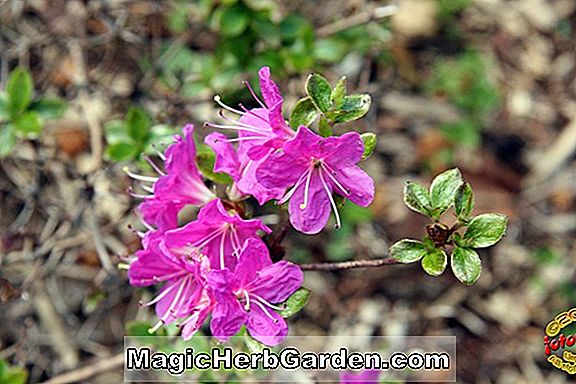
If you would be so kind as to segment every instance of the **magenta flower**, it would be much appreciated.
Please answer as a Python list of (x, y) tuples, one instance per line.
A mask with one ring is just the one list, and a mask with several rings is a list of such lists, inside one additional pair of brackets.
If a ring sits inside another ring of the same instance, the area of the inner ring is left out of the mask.
[(340, 384), (359, 383), (378, 383), (379, 379), (380, 371), (376, 369), (367, 369), (357, 372), (347, 372), (341, 373), (340, 378)]
[(305, 126), (301, 126), (298, 130), (296, 137), (286, 142), (282, 149), (271, 154), (267, 158), (258, 168), (256, 172), (257, 179), (264, 187), (275, 188), (284, 188), (292, 187), (278, 202), (283, 203), (289, 200), (290, 221), (297, 230), (309, 234), (316, 234), (324, 228), (329, 218), (331, 206), (335, 215), (337, 228), (341, 225), (337, 207), (332, 195), (336, 193), (363, 207), (370, 205), (374, 195), (374, 183), (370, 176), (356, 165), (361, 159), (364, 148), (360, 135), (355, 132), (349, 132), (341, 136), (324, 138), (317, 135)]
[(257, 160), (252, 160), (245, 154), (240, 157), (226, 136), (220, 133), (212, 133), (205, 138), (205, 143), (213, 149), (216, 154), (216, 158), (214, 168), (214, 172), (224, 172), (230, 175), (235, 182), (228, 194), (232, 196), (239, 195), (239, 197), (249, 194), (255, 197), (261, 205), (270, 200), (280, 198), (283, 194), (284, 190), (281, 188), (268, 188), (263, 186), (257, 181), (255, 173), (258, 166), (266, 160), (267, 155)]
[[(205, 125), (221, 129), (237, 131), (239, 137), (230, 139), (223, 135), (215, 133), (208, 136), (205, 141), (217, 154), (215, 171), (229, 173), (235, 181), (234, 187), (243, 195), (251, 194), (262, 204), (273, 198), (279, 198), (283, 191), (278, 188), (264, 188), (260, 186), (255, 176), (255, 171), (258, 166), (272, 151), (281, 147), (285, 141), (293, 137), (294, 133), (287, 124), (282, 115), (282, 106), (283, 100), (277, 85), (270, 77), (270, 71), (268, 67), (262, 67), (259, 72), (260, 86), (264, 102), (258, 98), (247, 82), (247, 86), (260, 107), (248, 109), (241, 105), (241, 110), (235, 109), (222, 103), (219, 97), (215, 98), (216, 102), (224, 109), (241, 116), (239, 120), (234, 120), (221, 113), (221, 117), (231, 124), (224, 125), (208, 123)], [(237, 153), (231, 144), (238, 142)]]
[(143, 238), (143, 249), (136, 252), (137, 259), (131, 263), (128, 272), (131, 285), (139, 287), (165, 283), (156, 297), (150, 302), (141, 305), (148, 306), (155, 305), (155, 309), (160, 320), (151, 331), (151, 333), (163, 325), (172, 323), (177, 319), (187, 317), (182, 324), (183, 328), (182, 336), (189, 339), (201, 325), (213, 306), (212, 302), (205, 287), (206, 276), (209, 270), (209, 264), (207, 258), (199, 252), (191, 252), (185, 255), (176, 255), (165, 252), (160, 245), (163, 240), (163, 233), (159, 231), (149, 231)]
[(166, 172), (162, 172), (151, 161), (152, 165), (160, 175), (159, 177), (151, 177), (138, 175), (128, 172), (131, 177), (144, 182), (152, 182), (153, 186), (142, 185), (143, 189), (151, 193), (151, 195), (133, 195), (145, 199), (138, 208), (143, 217), (143, 221), (149, 225), (154, 225), (158, 228), (167, 228), (177, 222), (177, 214), (186, 204), (200, 206), (215, 198), (214, 194), (207, 188), (196, 166), (196, 150), (193, 135), (194, 125), (186, 125), (183, 129), (184, 137), (174, 136), (174, 144), (170, 145), (162, 156)]
[(236, 212), (227, 210), (220, 199), (215, 199), (208, 203), (199, 211), (197, 220), (191, 222), (180, 228), (167, 231), (165, 235), (164, 245), (171, 253), (186, 254), (197, 249), (209, 257), (212, 268), (231, 268), (235, 266), (243, 244), (246, 239), (253, 238), (262, 242), (258, 234), (259, 230), (269, 234), (271, 230), (258, 219), (244, 220)]
[(286, 261), (272, 264), (267, 248), (262, 242), (255, 239), (247, 239), (244, 245), (235, 269), (212, 270), (208, 275), (207, 281), (215, 301), (210, 325), (212, 333), (217, 339), (224, 341), (236, 334), (244, 324), (253, 338), (269, 346), (278, 345), (287, 336), (288, 328), (286, 322), (275, 310), (282, 309), (274, 304), (283, 302), (302, 285), (303, 275), (299, 267)]

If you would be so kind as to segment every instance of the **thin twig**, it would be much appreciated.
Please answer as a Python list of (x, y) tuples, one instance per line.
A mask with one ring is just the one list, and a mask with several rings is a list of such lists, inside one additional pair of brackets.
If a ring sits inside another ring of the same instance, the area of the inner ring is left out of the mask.
[(364, 11), (350, 16), (319, 28), (316, 33), (318, 37), (327, 37), (347, 29), (368, 23), (373, 20), (379, 20), (393, 15), (397, 12), (398, 6), (395, 1), (394, 3), (384, 6), (378, 7), (374, 9)]
[(60, 384), (76, 382), (84, 382), (88, 379), (94, 376), (117, 368), (123, 365), (124, 359), (124, 353), (119, 353), (119, 354), (99, 360), (92, 364), (57, 376), (43, 383), (46, 384)]
[(399, 262), (392, 258), (387, 258), (383, 259), (360, 260), (340, 262), (330, 263), (321, 263), (301, 264), (300, 267), (303, 270), (311, 270), (326, 271), (341, 270), (359, 268), (382, 267), (380, 266), (399, 264)]

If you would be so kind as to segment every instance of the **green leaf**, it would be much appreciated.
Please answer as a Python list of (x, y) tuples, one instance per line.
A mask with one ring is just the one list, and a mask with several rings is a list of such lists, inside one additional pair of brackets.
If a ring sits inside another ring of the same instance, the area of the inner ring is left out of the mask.
[(2, 121), (4, 119), (8, 119), (9, 116), (7, 102), (5, 97), (1, 94), (0, 95), (0, 121)]
[(13, 118), (25, 110), (31, 102), (33, 89), (33, 82), (30, 73), (22, 68), (16, 68), (9, 76), (6, 88), (8, 96), (8, 106), (9, 112)]
[(31, 111), (23, 114), (16, 118), (14, 122), (15, 132), (20, 135), (27, 138), (32, 138), (37, 136), (41, 133), (42, 127), (42, 123), (37, 112)]
[(153, 123), (152, 119), (147, 112), (140, 108), (131, 107), (128, 112), (126, 116), (126, 126), (128, 135), (137, 143), (142, 143), (146, 138)]
[(283, 304), (285, 309), (278, 311), (278, 314), (285, 318), (292, 316), (297, 313), (300, 312), (307, 302), (310, 296), (310, 292), (307, 288), (301, 287), (288, 298)]
[(7, 156), (12, 150), (16, 142), (16, 138), (14, 134), (12, 124), (5, 124), (0, 126), (0, 158)]
[(311, 97), (306, 97), (299, 100), (296, 104), (290, 115), (290, 125), (293, 129), (297, 129), (301, 124), (308, 127), (315, 121), (318, 116), (319, 112), (310, 98)]
[(106, 148), (106, 153), (109, 158), (114, 161), (119, 162), (126, 161), (132, 159), (136, 157), (139, 151), (138, 147), (135, 143), (127, 142), (117, 142), (117, 143), (110, 145)]
[(501, 239), (505, 232), (507, 224), (507, 217), (502, 214), (496, 214), (491, 213), (487, 214), (484, 214), (474, 217), (470, 222), (466, 232), (463, 238), (469, 248), (481, 248), (488, 247), (495, 244)]
[(333, 135), (333, 131), (331, 126), (326, 117), (322, 115), (319, 120), (318, 128), (320, 136), (325, 137), (329, 137)]
[(250, 20), (250, 16), (247, 9), (240, 5), (235, 5), (231, 7), (226, 9), (222, 13), (220, 17), (220, 31), (224, 36), (233, 37), (238, 36), (243, 33), (246, 29)]
[(364, 160), (368, 158), (373, 154), (375, 147), (377, 143), (377, 136), (373, 133), (367, 133), (369, 132), (361, 134), (361, 136), (364, 146), (364, 151), (362, 156), (362, 160)]
[(367, 94), (355, 94), (351, 95), (345, 96), (341, 108), (337, 111), (331, 112), (326, 115), (335, 123), (341, 123), (353, 121), (362, 117), (369, 111), (371, 104), (371, 97)]
[(444, 172), (434, 178), (430, 187), (430, 196), (433, 212), (433, 218), (437, 218), (443, 213), (454, 203), (455, 196), (458, 189), (462, 184), (462, 178), (460, 172), (457, 168), (455, 168)]
[(466, 182), (458, 188), (455, 198), (454, 203), (455, 212), (458, 218), (464, 220), (468, 218), (473, 209), (474, 205), (474, 199), (473, 192), (469, 183)]
[(30, 104), (30, 109), (37, 112), (42, 118), (47, 119), (56, 119), (63, 115), (66, 110), (68, 106), (64, 100), (56, 98), (42, 98), (42, 99), (34, 101)]
[(310, 97), (312, 101), (320, 111), (327, 112), (330, 108), (330, 97), (332, 90), (330, 85), (326, 79), (322, 76), (318, 74), (310, 74), (306, 82), (306, 87), (307, 93)]
[(391, 257), (403, 263), (411, 263), (419, 260), (427, 254), (428, 250), (426, 246), (421, 242), (416, 240), (404, 239), (393, 244), (390, 248), (389, 252)]
[(28, 375), (27, 371), (23, 368), (18, 367), (14, 366), (9, 366), (5, 361), (0, 359), (0, 383), (13, 384), (25, 384), (27, 381)]
[(422, 186), (420, 184), (408, 181), (405, 186), (404, 193), (404, 201), (407, 206), (411, 209), (427, 216), (431, 216), (431, 203), (428, 191)]
[(333, 89), (330, 96), (331, 108), (334, 110), (340, 110), (344, 104), (344, 100), (346, 93), (346, 76), (342, 76), (339, 80), (336, 85)]
[(228, 174), (224, 173), (220, 173), (214, 172), (215, 158), (216, 155), (210, 147), (204, 144), (198, 144), (197, 147), (196, 161), (199, 169), (202, 174), (207, 178), (215, 182), (215, 183), (229, 185), (233, 183), (232, 178)]
[(52, 119), (60, 117), (66, 111), (67, 105), (65, 101), (57, 98), (43, 98), (36, 101), (33, 101), (30, 105), (30, 109), (37, 112), (42, 118), (48, 119)]
[(129, 336), (149, 336), (148, 329), (151, 327), (149, 323), (139, 321), (131, 321), (126, 324), (126, 335)]
[(249, 351), (254, 354), (257, 353), (262, 353), (265, 347), (265, 345), (260, 342), (256, 340), (246, 332), (245, 334), (244, 332), (244, 341)]
[(451, 266), (454, 275), (463, 283), (467, 285), (473, 285), (478, 279), (481, 272), (481, 261), (478, 255), (474, 250), (467, 248), (456, 247), (452, 253)]
[(104, 126), (106, 140), (108, 145), (115, 144), (121, 142), (130, 142), (133, 140), (128, 136), (126, 127), (124, 121), (118, 120), (112, 120), (108, 122)]
[(447, 257), (445, 252), (442, 249), (435, 248), (429, 249), (427, 254), (423, 257), (421, 262), (422, 266), (426, 273), (433, 276), (437, 276), (441, 275), (444, 271), (446, 267), (447, 263)]

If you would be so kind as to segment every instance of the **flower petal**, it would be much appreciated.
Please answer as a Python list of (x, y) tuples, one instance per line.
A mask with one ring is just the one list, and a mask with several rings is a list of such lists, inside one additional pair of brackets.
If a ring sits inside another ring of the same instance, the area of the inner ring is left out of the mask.
[(303, 205), (304, 201), (305, 181), (300, 185), (294, 193), (290, 200), (289, 207), (290, 221), (296, 230), (307, 234), (315, 234), (320, 232), (327, 224), (330, 214), (330, 202), (326, 191), (321, 182), (318, 172), (314, 172), (311, 177), (310, 182), (307, 203)]
[(158, 244), (161, 240), (161, 235), (158, 231), (148, 232), (143, 241), (144, 249), (136, 252), (137, 259), (131, 263), (128, 271), (128, 275), (131, 285), (140, 287), (157, 284), (162, 281), (177, 279), (179, 272), (185, 273), (186, 271), (178, 264), (163, 254), (158, 247)]
[(281, 261), (267, 266), (260, 271), (247, 289), (271, 303), (279, 303), (283, 302), (302, 286), (303, 278), (303, 274), (300, 268), (296, 265), (286, 261)]
[(303, 173), (306, 171), (307, 167), (304, 162), (295, 160), (293, 157), (287, 155), (285, 152), (280, 151), (271, 154), (256, 168), (256, 180), (266, 188), (280, 188), (284, 189), (295, 184)]
[(142, 220), (147, 224), (156, 226), (157, 229), (163, 231), (177, 227), (178, 223), (178, 213), (185, 204), (179, 203), (175, 203), (171, 201), (152, 198), (144, 201), (138, 206), (138, 210), (142, 215)]
[(220, 341), (227, 341), (232, 336), (238, 333), (242, 326), (246, 323), (247, 317), (246, 313), (237, 299), (231, 295), (229, 296), (218, 300), (213, 311), (210, 326), (213, 336)]
[(266, 105), (271, 108), (279, 102), (282, 102), (282, 97), (280, 93), (278, 85), (271, 79), (270, 68), (266, 66), (259, 69), (259, 76), (260, 86), (263, 98)]
[(195, 304), (196, 299), (198, 295), (198, 291), (199, 287), (192, 275), (187, 274), (177, 280), (169, 282), (163, 286), (159, 294), (159, 295), (166, 294), (158, 302), (155, 307), (155, 310), (159, 318), (161, 318), (165, 324), (169, 324), (178, 318), (188, 315)]
[(235, 277), (239, 282), (239, 286), (243, 287), (256, 278), (258, 272), (264, 268), (272, 264), (268, 249), (262, 240), (255, 238), (250, 238), (245, 241), (235, 271)]
[(220, 133), (212, 133), (206, 137), (204, 142), (214, 150), (216, 157), (214, 167), (214, 172), (224, 172), (230, 175), (234, 180), (238, 180), (240, 165), (237, 154), (232, 145), (228, 140), (227, 136)]
[(320, 143), (325, 139), (311, 131), (310, 129), (304, 126), (300, 126), (295, 137), (285, 143), (283, 149), (286, 154), (294, 159), (302, 159), (304, 163), (308, 163), (310, 158), (313, 156), (321, 154), (319, 147)]
[(257, 161), (251, 160), (243, 165), (242, 175), (237, 184), (238, 189), (245, 194), (250, 194), (255, 197), (260, 205), (262, 205), (272, 199), (280, 199), (284, 193), (285, 188), (280, 187), (264, 187), (257, 179), (256, 173), (261, 164), (267, 161), (267, 156)]
[(320, 156), (327, 163), (335, 169), (354, 165), (361, 160), (364, 150), (364, 145), (360, 135), (356, 132), (349, 132), (337, 137), (333, 136), (324, 139), (320, 144)]
[(271, 309), (267, 307), (268, 315), (263, 309), (256, 305), (252, 305), (247, 320), (246, 326), (251, 336), (264, 344), (270, 346), (274, 346), (282, 342), (288, 333), (288, 327), (286, 321), (278, 314)]
[(365, 207), (369, 205), (373, 201), (374, 195), (374, 181), (367, 173), (357, 166), (356, 165), (344, 168), (337, 171), (336, 178), (340, 183), (343, 186), (349, 190), (350, 194), (343, 194), (340, 188), (335, 187), (334, 191), (347, 198), (354, 203), (360, 206)]

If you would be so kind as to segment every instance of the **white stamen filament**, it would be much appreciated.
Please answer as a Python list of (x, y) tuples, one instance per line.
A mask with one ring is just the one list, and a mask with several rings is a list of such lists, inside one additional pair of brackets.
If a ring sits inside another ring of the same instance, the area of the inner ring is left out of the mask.
[(145, 159), (150, 165), (159, 175), (164, 176), (165, 174), (154, 162), (149, 156), (144, 156)]
[(250, 309), (250, 298), (248, 292), (245, 290), (243, 291), (246, 302), (244, 306), (244, 309), (247, 311), (251, 310)]
[(245, 141), (254, 140), (262, 140), (262, 136), (249, 136), (245, 137), (241, 137), (230, 139), (224, 140), (229, 143)]
[(152, 281), (157, 283), (158, 282), (166, 281), (170, 279), (184, 275), (187, 272), (183, 271), (179, 271), (168, 275), (160, 276), (162, 277), (155, 276), (151, 279), (147, 279), (146, 281)]
[(261, 107), (266, 109), (267, 108), (265, 104), (260, 100), (253, 90), (249, 82), (245, 81), (244, 82), (244, 83), (247, 87), (249, 90), (251, 94), (254, 98), (260, 105)]
[(275, 310), (282, 310), (285, 309), (270, 303), (258, 295), (252, 294), (253, 297), (263, 304)]
[(224, 269), (225, 267), (224, 250), (225, 240), (225, 236), (227, 232), (228, 227), (225, 227), (220, 243), (220, 265), (221, 269)]
[(304, 191), (304, 199), (303, 203), (300, 204), (300, 209), (304, 209), (308, 206), (307, 205), (309, 194), (309, 190), (311, 178), (311, 176), (313, 172), (313, 167), (307, 176)]
[[(271, 129), (250, 125), (241, 121), (232, 119), (220, 112), (219, 115), (221, 118), (227, 121), (237, 125), (241, 127), (243, 127), (251, 129), (257, 129), (263, 132), (267, 133), (271, 132)], [(268, 121), (267, 124), (269, 124)]]
[(219, 95), (215, 95), (217, 96), (214, 96), (214, 101), (224, 109), (237, 114), (241, 115), (245, 114), (243, 112), (235, 109), (223, 103), (220, 96)]
[(176, 287), (176, 284), (174, 284), (162, 292), (158, 295), (152, 300), (146, 303), (144, 303), (141, 301), (140, 300), (139, 305), (143, 307), (147, 307), (152, 305), (156, 303), (166, 296), (169, 293)]
[(252, 302), (260, 307), (263, 311), (267, 317), (274, 321), (274, 323), (277, 323), (279, 321), (275, 318), (274, 318), (263, 304), (256, 300)]
[(157, 322), (153, 327), (148, 329), (147, 331), (149, 334), (153, 334), (154, 333), (164, 325), (164, 322), (161, 320)]
[[(171, 303), (168, 309), (165, 313), (164, 316), (168, 316), (169, 320), (170, 316), (174, 316), (176, 311), (175, 307), (180, 304), (181, 298), (184, 298), (181, 293), (184, 291), (184, 287), (188, 284), (191, 275), (188, 275), (187, 277), (182, 280), (180, 284), (177, 292), (175, 297)], [(165, 320), (163, 316), (163, 320)]]
[(328, 175), (332, 181), (346, 196), (350, 195), (350, 191), (342, 186), (339, 182), (334, 175), (336, 172), (331, 169), (328, 165), (321, 162), (321, 167), (325, 169)]
[(320, 170), (319, 174), (321, 182), (328, 196), (331, 205), (335, 215), (336, 221), (335, 229), (336, 227), (337, 229), (341, 227), (341, 223), (340, 218), (337, 207), (334, 200), (332, 196), (332, 192), (330, 190), (323, 177), (323, 172), (321, 171)]
[(151, 193), (154, 194), (154, 191), (153, 187), (152, 187), (145, 185), (141, 185), (141, 188), (146, 191)]
[(132, 173), (126, 166), (123, 170), (128, 176), (134, 179), (147, 182), (155, 182), (159, 179), (157, 177), (153, 177), (140, 175)]
[(267, 131), (259, 129), (255, 127), (235, 126), (233, 125), (225, 125), (209, 123), (205, 123), (205, 125), (211, 127), (221, 129), (225, 129), (239, 131), (245, 131), (264, 135), (268, 132)]
[(225, 229), (224, 227), (218, 227), (218, 228), (205, 237), (201, 239), (194, 243), (190, 244), (192, 246), (196, 248), (202, 248), (217, 237), (219, 235), (224, 233)]
[(232, 242), (233, 248), (233, 255), (237, 257), (239, 257), (240, 252), (242, 247), (241, 246), (240, 240), (235, 225), (231, 225), (230, 228), (231, 232), (231, 236), (230, 238)]
[(261, 116), (251, 110), (248, 109), (241, 104), (240, 103), (240, 107), (244, 110), (246, 114), (249, 114), (259, 119), (265, 123), (269, 125), (270, 125), (270, 122)]
[(307, 171), (302, 174), (296, 183), (276, 204), (280, 205), (284, 203), (290, 199), (296, 190), (298, 188), (308, 175), (313, 169), (313, 167), (310, 167)]

